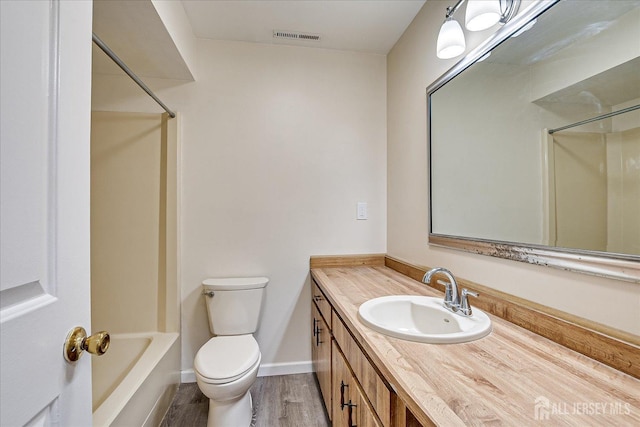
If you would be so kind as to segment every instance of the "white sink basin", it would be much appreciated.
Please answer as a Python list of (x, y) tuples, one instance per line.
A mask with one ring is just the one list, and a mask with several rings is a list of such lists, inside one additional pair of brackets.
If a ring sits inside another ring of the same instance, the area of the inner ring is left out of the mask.
[(469, 318), (453, 313), (444, 307), (442, 298), (406, 295), (388, 296), (372, 299), (362, 304), (359, 309), (359, 316), (362, 322), (372, 329), (387, 335), (403, 339), (420, 342), (441, 344), (469, 342), (483, 337), (491, 333), (491, 321), (485, 313), (476, 308), (472, 308), (472, 314)]

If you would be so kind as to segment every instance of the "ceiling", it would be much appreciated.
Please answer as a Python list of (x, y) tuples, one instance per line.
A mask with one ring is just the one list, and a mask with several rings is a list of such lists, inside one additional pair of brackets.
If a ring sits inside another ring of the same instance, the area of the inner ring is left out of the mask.
[[(195, 36), (199, 38), (301, 46), (387, 54), (400, 37), (424, 4), (426, 0), (291, 0), (285, 1), (265, 0), (259, 1), (237, 0), (226, 1), (220, 0), (181, 0)], [(192, 80), (192, 76), (153, 5), (152, 0), (94, 0), (93, 31), (99, 37), (140, 77), (152, 77), (168, 79)], [(102, 52), (94, 44), (93, 57), (93, 69), (95, 74), (122, 74), (121, 70)], [(273, 30), (314, 33), (321, 36), (320, 41), (304, 41), (273, 38)]]
[(613, 26), (624, 15), (640, 7), (640, 0), (630, 0), (624, 1), (612, 0), (610, 1), (587, 1), (581, 2), (579, 7), (576, 7), (576, 1), (567, 1), (558, 3), (537, 20), (533, 28), (526, 32), (527, 36), (518, 38), (518, 49), (508, 49), (508, 43), (493, 50), (487, 62), (528, 65), (550, 58), (564, 48), (591, 38)]
[[(366, 0), (346, 1), (342, 0), (314, 1), (295, 0), (283, 1), (268, 0), (256, 1), (203, 1), (181, 0), (196, 37), (220, 40), (233, 40), (250, 42), (290, 44), (324, 48), (387, 54), (403, 33), (425, 2), (425, 0)], [(273, 30), (319, 34), (322, 38), (317, 41), (281, 40), (273, 38)]]
[[(192, 80), (192, 75), (175, 45), (151, 1), (129, 0), (125, 1), (117, 0), (93, 0), (93, 32), (136, 74), (141, 77), (151, 77), (167, 79)], [(92, 68), (95, 74), (120, 75), (124, 72), (104, 53), (93, 43)]]

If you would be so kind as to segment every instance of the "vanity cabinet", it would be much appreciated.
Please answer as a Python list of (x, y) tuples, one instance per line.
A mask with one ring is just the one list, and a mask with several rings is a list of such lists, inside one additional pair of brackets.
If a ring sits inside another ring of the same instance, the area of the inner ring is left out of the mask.
[(351, 335), (323, 293), (312, 278), (312, 356), (313, 368), (316, 374), (327, 412), (334, 427), (376, 426), (391, 427), (391, 409), (393, 395)]

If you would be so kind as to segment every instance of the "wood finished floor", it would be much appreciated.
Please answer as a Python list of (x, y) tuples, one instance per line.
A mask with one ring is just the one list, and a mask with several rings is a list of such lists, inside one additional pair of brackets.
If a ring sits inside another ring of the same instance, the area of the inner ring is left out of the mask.
[[(328, 427), (330, 424), (327, 417), (316, 380), (313, 374), (298, 374), (294, 375), (259, 377), (251, 388), (254, 410), (254, 418), (252, 426), (259, 427)], [(205, 427), (207, 422), (208, 406), (208, 400), (199, 390), (196, 383), (181, 384), (169, 410), (162, 422), (160, 427)], [(243, 426), (229, 426), (233, 427), (245, 427)]]

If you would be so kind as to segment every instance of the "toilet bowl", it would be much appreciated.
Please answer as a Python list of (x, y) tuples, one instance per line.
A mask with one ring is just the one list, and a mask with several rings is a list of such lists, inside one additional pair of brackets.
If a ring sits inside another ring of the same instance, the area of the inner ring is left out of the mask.
[(261, 354), (258, 344), (252, 334), (257, 329), (263, 294), (269, 279), (262, 277), (248, 278), (206, 279), (203, 283), (203, 287), (211, 332), (215, 335), (200, 348), (194, 359), (194, 368), (197, 384), (204, 395), (209, 398), (208, 427), (249, 427), (252, 419), (252, 404), (250, 389), (256, 379), (261, 360)]
[(195, 358), (194, 365), (197, 383), (203, 394), (210, 399), (209, 406), (208, 427), (232, 427), (249, 426), (252, 418), (252, 405), (250, 389), (256, 379), (261, 359), (257, 343), (252, 335), (227, 336), (211, 338), (198, 352)]

